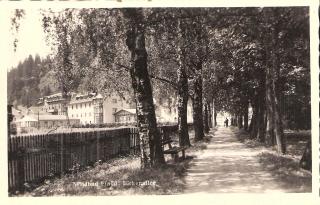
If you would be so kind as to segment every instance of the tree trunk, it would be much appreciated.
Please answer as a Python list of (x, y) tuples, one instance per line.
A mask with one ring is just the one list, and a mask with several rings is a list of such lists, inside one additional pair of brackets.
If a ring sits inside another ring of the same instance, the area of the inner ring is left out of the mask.
[(266, 132), (265, 141), (267, 146), (273, 145), (274, 133), (274, 105), (273, 100), (274, 102), (274, 97), (272, 91), (272, 78), (271, 67), (267, 65), (266, 72), (265, 86), (266, 98), (266, 119), (267, 117), (266, 126)]
[(265, 109), (264, 105), (260, 105), (259, 108), (259, 113), (257, 121), (258, 121), (257, 134), (257, 139), (258, 141), (264, 143), (265, 141), (265, 139), (266, 135), (265, 137), (266, 122), (265, 115), (266, 117)]
[(208, 121), (209, 129), (213, 127), (212, 124), (212, 108), (211, 110), (212, 106), (211, 103), (208, 103)]
[(237, 116), (235, 115), (233, 115), (231, 119), (231, 125), (233, 126), (237, 126)]
[(266, 50), (267, 54), (267, 72), (269, 72), (269, 86), (268, 86), (271, 97), (271, 102), (273, 109), (272, 113), (274, 121), (274, 132), (277, 145), (277, 151), (284, 154), (286, 151), (286, 140), (284, 135), (279, 102), (276, 90), (276, 81), (278, 77), (280, 72), (279, 73), (280, 66), (278, 62), (278, 57), (277, 53), (278, 45), (278, 34), (277, 27), (276, 10), (271, 8), (265, 8), (264, 13), (268, 23), (271, 25), (268, 29), (268, 33), (271, 33), (267, 36), (265, 44), (268, 45)]
[(300, 163), (299, 163), (302, 168), (307, 170), (312, 171), (312, 155), (311, 142), (311, 138), (307, 143), (302, 157), (300, 161)]
[[(279, 153), (285, 154), (286, 152), (286, 139), (283, 130), (282, 117), (280, 109), (280, 107), (277, 94), (276, 95), (275, 80), (275, 75), (273, 75), (272, 90), (274, 97), (274, 110), (275, 128), (275, 137), (277, 145), (277, 149)], [(279, 69), (278, 65), (276, 63), (273, 67), (273, 69)], [(275, 55), (274, 58), (277, 58)], [(273, 61), (275, 61), (274, 59)]]
[(183, 41), (181, 25), (179, 20), (178, 29), (178, 39), (179, 41), (177, 50), (178, 56), (178, 60), (179, 64), (177, 72), (178, 82), (178, 127), (179, 145), (182, 146), (191, 146), (189, 137), (187, 119), (187, 114), (188, 92), (188, 80), (186, 72), (185, 67), (183, 56), (182, 43), (182, 39)]
[(203, 36), (203, 31), (202, 24), (203, 26), (202, 18), (196, 17), (195, 16), (195, 20), (196, 24), (194, 24), (193, 23), (196, 36), (195, 39), (197, 46), (193, 49), (195, 49), (196, 56), (194, 60), (196, 60), (196, 62), (194, 68), (194, 77), (193, 81), (194, 83), (193, 104), (193, 119), (195, 134), (195, 141), (203, 140), (204, 136), (203, 114), (203, 93), (202, 95), (203, 89), (203, 60), (202, 62), (203, 54), (203, 49), (206, 45), (204, 43), (205, 38)]
[(243, 119), (242, 121), (243, 118), (241, 114), (239, 114), (237, 118), (238, 120), (238, 127), (239, 129), (243, 128), (243, 123), (242, 125)]
[(215, 109), (214, 114), (214, 125), (217, 126), (217, 113)]
[(152, 90), (148, 73), (147, 64), (147, 54), (145, 46), (145, 37), (144, 35), (145, 31), (142, 23), (144, 18), (141, 9), (130, 9), (125, 9), (125, 15), (130, 22), (131, 29), (128, 30), (127, 35), (126, 43), (131, 54), (132, 66), (131, 70), (132, 84), (134, 90), (136, 103), (137, 121), (139, 133), (141, 156), (141, 168), (147, 168), (165, 163), (161, 145), (160, 142), (160, 134), (157, 128)]
[(259, 88), (258, 99), (258, 106), (259, 112), (258, 110), (259, 115), (257, 117), (258, 124), (257, 131), (257, 138), (260, 142), (264, 143), (266, 138), (266, 132), (265, 132), (267, 120), (265, 119), (266, 115), (266, 107), (265, 96), (264, 81), (261, 82), (261, 87)]
[(257, 127), (258, 129), (257, 122), (258, 110), (258, 106), (257, 104), (253, 104), (252, 106), (253, 108), (253, 112), (250, 124), (250, 139), (255, 139), (257, 136), (257, 129), (258, 131)]
[(216, 127), (217, 125), (217, 114), (214, 100), (213, 98), (212, 108), (213, 110), (213, 126)]
[(200, 61), (197, 66), (196, 65), (194, 80), (194, 86), (193, 105), (193, 121), (195, 133), (195, 141), (203, 140), (204, 136), (203, 116), (203, 111), (202, 92), (202, 64)]
[(280, 66), (278, 63), (278, 56), (276, 55), (277, 38), (277, 33), (274, 28), (272, 33), (273, 35), (272, 41), (273, 46), (272, 46), (274, 50), (271, 54), (272, 64), (272, 87), (271, 85), (272, 90), (271, 91), (274, 97), (273, 104), (274, 102), (274, 106), (275, 132), (275, 137), (277, 145), (277, 149), (279, 153), (285, 154), (286, 152), (286, 139), (283, 131), (283, 127), (282, 118), (277, 90), (276, 85), (276, 81), (278, 78), (280, 74)]
[(206, 99), (205, 98), (204, 109), (204, 117), (203, 121), (204, 125), (204, 131), (205, 133), (209, 133), (209, 124), (208, 124), (209, 122), (208, 117), (209, 119), (208, 108), (208, 103)]
[(246, 100), (244, 106), (244, 113), (243, 111), (244, 116), (243, 121), (244, 119), (244, 128), (247, 132), (248, 130), (248, 113), (249, 115), (248, 110), (248, 105), (249, 107), (248, 102), (249, 104), (248, 100)]

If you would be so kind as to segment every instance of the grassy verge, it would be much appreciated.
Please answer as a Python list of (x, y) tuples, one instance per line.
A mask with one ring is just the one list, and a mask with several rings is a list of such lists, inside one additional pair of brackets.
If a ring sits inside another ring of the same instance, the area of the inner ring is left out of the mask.
[(191, 132), (190, 137), (193, 146), (186, 150), (187, 159), (173, 162), (170, 156), (166, 156), (167, 164), (157, 168), (147, 169), (144, 170), (140, 169), (140, 159), (136, 156), (129, 156), (108, 161), (100, 165), (98, 164), (94, 167), (87, 170), (50, 180), (46, 180), (44, 184), (28, 192), (27, 192), (18, 196), (47, 196), (98, 195), (138, 195), (142, 194), (147, 195), (178, 194), (183, 192), (185, 184), (184, 185), (183, 177), (190, 161), (197, 155), (205, 149), (212, 136), (208, 134), (203, 141), (197, 142), (193, 142), (193, 137)]
[(261, 163), (265, 170), (267, 170), (275, 176), (276, 176), (280, 183), (288, 190), (295, 188), (294, 190), (297, 192), (312, 192), (312, 176), (311, 172), (305, 170), (299, 167), (299, 160), (296, 159), (289, 155), (281, 155), (272, 150), (273, 151), (267, 151), (263, 152), (258, 155), (260, 164)]
[(308, 140), (311, 137), (310, 132), (285, 132), (287, 139), (287, 153), (284, 155), (276, 153), (276, 147), (265, 147), (262, 143), (255, 140), (250, 140), (247, 132), (233, 128), (233, 129), (237, 134), (238, 139), (248, 147), (256, 150), (260, 150), (260, 152), (257, 157), (258, 157), (259, 161), (264, 169), (270, 172), (274, 176), (276, 176), (280, 183), (288, 190), (293, 189), (299, 192), (311, 192), (312, 190), (311, 186), (312, 182), (312, 173), (303, 169), (299, 165), (299, 161), (302, 157), (303, 151)]
[(179, 177), (183, 172), (185, 162), (174, 164), (169, 164), (159, 168), (142, 170), (140, 168), (140, 159), (135, 156), (130, 156), (123, 158), (118, 158), (112, 161), (98, 165), (91, 169), (50, 181), (46, 181), (46, 183), (30, 192), (24, 194), (24, 196), (42, 196), (65, 195), (121, 195), (144, 194), (173, 194), (181, 191), (182, 187), (182, 183), (180, 182)]

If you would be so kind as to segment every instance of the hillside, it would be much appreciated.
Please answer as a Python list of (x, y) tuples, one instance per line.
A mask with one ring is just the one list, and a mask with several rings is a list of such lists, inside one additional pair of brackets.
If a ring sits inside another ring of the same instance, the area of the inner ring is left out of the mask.
[(7, 93), (8, 103), (15, 105), (15, 106), (20, 105), (28, 107), (34, 104), (40, 96), (52, 94), (58, 90), (57, 84), (50, 69), (51, 62), (49, 57), (42, 59), (37, 55), (34, 57), (29, 54), (29, 57), (22, 62), (19, 63), (18, 66), (10, 70), (7, 74)]

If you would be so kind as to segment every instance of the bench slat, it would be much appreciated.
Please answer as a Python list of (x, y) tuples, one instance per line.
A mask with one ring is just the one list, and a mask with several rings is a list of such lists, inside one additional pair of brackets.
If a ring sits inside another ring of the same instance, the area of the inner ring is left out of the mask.
[(162, 140), (161, 144), (164, 145), (174, 142), (173, 141), (172, 139), (168, 139), (163, 141)]
[(168, 149), (163, 151), (164, 154), (177, 154), (177, 153), (186, 149), (188, 148), (186, 147), (174, 147), (170, 149)]

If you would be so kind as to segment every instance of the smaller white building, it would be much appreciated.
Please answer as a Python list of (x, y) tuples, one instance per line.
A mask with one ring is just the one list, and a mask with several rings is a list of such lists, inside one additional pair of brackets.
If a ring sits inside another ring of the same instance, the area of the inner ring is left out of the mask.
[(15, 121), (14, 122), (17, 126), (17, 128), (22, 128), (37, 127), (38, 125), (38, 120), (31, 116), (26, 116), (22, 117), (22, 118)]
[(80, 119), (68, 118), (64, 115), (52, 115), (48, 114), (46, 115), (26, 115), (22, 118), (18, 120), (17, 120), (13, 123), (16, 124), (17, 130), (18, 133), (25, 132), (30, 132), (34, 131), (38, 129), (49, 129), (59, 127), (66, 127), (70, 126), (77, 125), (80, 123)]
[(129, 108), (129, 111), (130, 109), (135, 107), (134, 103), (131, 102), (128, 96), (128, 99), (126, 100), (117, 95), (113, 94), (113, 95), (105, 97), (103, 101), (103, 122), (106, 123), (115, 123), (116, 121), (115, 113), (123, 109)]
[(115, 118), (115, 122), (118, 123), (131, 123), (136, 122), (137, 119), (136, 114), (136, 109), (121, 109), (115, 113), (114, 114)]

